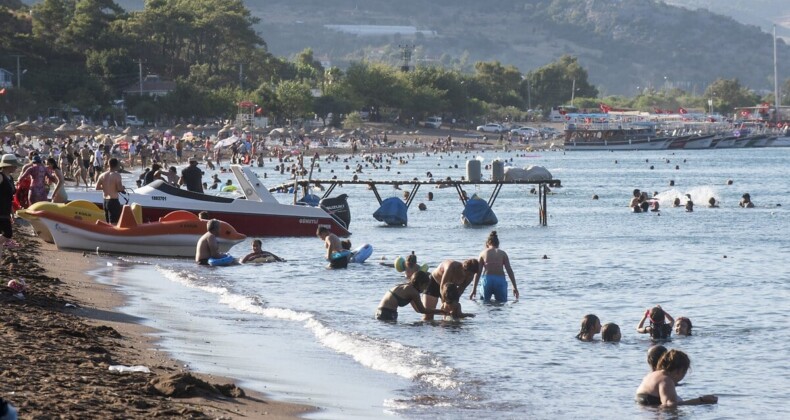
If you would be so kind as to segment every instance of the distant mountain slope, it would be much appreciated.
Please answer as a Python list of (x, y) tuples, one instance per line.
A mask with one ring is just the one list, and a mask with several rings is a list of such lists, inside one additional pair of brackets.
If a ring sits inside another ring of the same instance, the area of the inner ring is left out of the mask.
[(719, 0), (666, 0), (668, 4), (676, 5), (694, 9), (707, 9), (715, 13), (731, 17), (741, 23), (759, 26), (765, 31), (770, 31), (773, 25), (777, 24), (777, 35), (790, 40), (790, 2), (786, 0), (729, 0), (725, 1)]
[[(308, 46), (312, 47), (317, 58), (325, 57), (342, 66), (345, 61), (362, 57), (399, 61), (398, 43), (416, 44), (415, 61), (440, 62), (463, 65), (458, 59), (468, 56), (467, 63), (477, 60), (499, 60), (527, 71), (552, 61), (566, 53), (578, 56), (581, 64), (589, 70), (591, 81), (601, 87), (604, 93), (633, 95), (639, 87), (678, 87), (699, 92), (718, 77), (737, 78), (745, 85), (755, 89), (772, 89), (772, 38), (759, 29), (704, 10), (693, 11), (650, 0), (487, 0), (435, 0), (430, 3), (418, 0), (368, 0), (364, 2), (353, 0), (268, 0), (263, 4), (248, 2), (254, 13), (263, 19), (259, 29), (274, 54), (291, 55)], [(327, 24), (405, 25), (436, 32), (436, 36), (364, 36), (344, 34), (325, 28)], [(790, 70), (790, 49), (781, 44), (781, 68)]]
[[(652, 0), (398, 0), (245, 0), (252, 13), (262, 19), (258, 29), (273, 54), (289, 57), (310, 46), (317, 58), (345, 68), (349, 61), (364, 59), (400, 64), (401, 44), (415, 46), (412, 64), (435, 63), (470, 70), (475, 61), (498, 60), (527, 72), (555, 60), (563, 54), (573, 54), (589, 72), (591, 82), (599, 86), (603, 93), (632, 95), (644, 87), (662, 88), (677, 87), (699, 93), (716, 78), (738, 78), (743, 85), (759, 90), (773, 90), (772, 37), (755, 26), (742, 24), (734, 19), (704, 10), (691, 10)], [(687, 7), (706, 6), (744, 18), (747, 11), (758, 20), (785, 15), (790, 7), (788, 0), (669, 0)], [(324, 25), (392, 25), (413, 27), (422, 32), (414, 34), (362, 35), (341, 32)], [(782, 81), (790, 76), (790, 47), (780, 42), (780, 67)], [(128, 10), (141, 9), (143, 0), (115, 0)]]

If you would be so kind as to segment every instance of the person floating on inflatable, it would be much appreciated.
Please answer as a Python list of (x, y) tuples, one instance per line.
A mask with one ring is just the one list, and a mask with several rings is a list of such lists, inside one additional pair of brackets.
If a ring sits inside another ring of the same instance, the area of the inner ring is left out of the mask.
[(241, 263), (257, 263), (280, 262), (286, 262), (286, 260), (271, 253), (267, 251), (262, 251), (262, 241), (259, 239), (255, 239), (252, 244), (252, 252), (241, 259)]
[(336, 269), (347, 268), (351, 252), (343, 247), (340, 240), (337, 235), (331, 233), (327, 227), (322, 226), (317, 229), (317, 237), (325, 242), (326, 254), (326, 258), (329, 262), (329, 268)]
[(224, 192), (235, 192), (237, 189), (237, 187), (232, 184), (232, 180), (228, 179), (226, 182), (226, 184), (222, 189), (221, 191)]

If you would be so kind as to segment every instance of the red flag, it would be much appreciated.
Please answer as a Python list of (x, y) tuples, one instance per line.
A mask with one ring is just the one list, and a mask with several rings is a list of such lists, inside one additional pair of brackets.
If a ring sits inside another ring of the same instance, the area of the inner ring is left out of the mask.
[(256, 108), (255, 113), (256, 115), (260, 115), (264, 112), (263, 111), (262, 107), (257, 107), (259, 108)]
[(599, 107), (602, 112), (605, 113), (609, 113), (609, 112), (611, 109), (612, 108), (603, 103), (600, 103)]
[(681, 107), (678, 110), (679, 113), (682, 114), (686, 114), (687, 112), (687, 110)]
[(2, 88), (1, 90), (0, 88), (0, 95), (5, 95), (6, 93), (6, 88)]

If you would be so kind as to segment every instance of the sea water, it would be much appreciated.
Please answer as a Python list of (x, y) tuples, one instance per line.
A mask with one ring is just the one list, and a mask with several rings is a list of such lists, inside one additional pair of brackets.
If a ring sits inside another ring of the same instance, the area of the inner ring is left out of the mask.
[[(276, 398), (322, 407), (312, 418), (375, 418), (384, 415), (417, 418), (647, 418), (669, 416), (704, 418), (787, 418), (790, 414), (790, 357), (787, 321), (790, 310), (790, 220), (788, 213), (790, 190), (790, 149), (737, 149), (704, 151), (607, 152), (487, 152), (400, 155), (409, 162), (375, 170), (357, 156), (331, 163), (322, 161), (313, 178), (350, 179), (358, 162), (364, 166), (360, 179), (405, 180), (464, 176), (467, 159), (482, 159), (485, 166), (497, 157), (514, 166), (544, 165), (563, 184), (548, 196), (548, 226), (539, 226), (537, 197), (528, 186), (504, 185), (493, 207), (500, 223), (493, 227), (465, 227), (459, 222), (462, 205), (454, 188), (421, 187), (409, 212), (409, 227), (387, 227), (371, 217), (378, 205), (373, 193), (362, 186), (339, 186), (333, 194), (348, 193), (352, 216), (352, 245), (373, 244), (374, 254), (365, 264), (350, 264), (347, 270), (326, 270), (323, 243), (317, 238), (263, 238), (263, 248), (289, 260), (285, 263), (206, 268), (185, 260), (131, 257), (101, 273), (131, 297), (125, 310), (161, 330), (161, 346), (196, 370), (237, 378), (242, 386), (272, 394)], [(400, 309), (396, 324), (373, 320), (377, 304), (388, 289), (404, 280), (403, 274), (381, 264), (415, 251), (419, 262), (435, 267), (443, 260), (476, 258), (494, 228), (510, 258), (522, 298), (498, 305), (462, 299), (463, 309), (477, 317), (460, 321), (425, 321), (408, 306)], [(643, 312), (658, 303), (672, 316), (692, 319), (693, 337), (674, 337), (665, 346), (685, 351), (693, 365), (677, 392), (686, 399), (710, 393), (719, 395), (719, 405), (683, 407), (666, 414), (633, 403), (634, 392), (647, 371), (646, 352), (652, 341), (634, 330)], [(622, 327), (621, 343), (581, 342), (575, 339), (582, 317), (590, 312)], [(658, 194), (661, 212), (631, 213), (627, 206), (634, 188)], [(256, 170), (270, 186), (288, 181), (269, 161)], [(693, 199), (694, 212), (671, 207), (673, 198)], [(492, 186), (464, 186), (467, 192), (489, 199)], [(404, 187), (379, 186), (382, 197), (402, 196)], [(748, 191), (757, 208), (740, 209), (738, 200)], [(250, 250), (250, 238), (230, 251), (239, 258)], [(708, 197), (715, 197), (721, 208), (706, 208)], [(293, 195), (281, 194), (277, 199), (290, 203)], [(428, 206), (425, 212), (415, 208), (421, 202)]]

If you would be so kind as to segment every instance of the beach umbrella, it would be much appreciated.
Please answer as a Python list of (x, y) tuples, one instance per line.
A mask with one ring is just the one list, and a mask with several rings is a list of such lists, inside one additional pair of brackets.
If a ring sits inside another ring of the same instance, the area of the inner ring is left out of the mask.
[(15, 130), (20, 132), (27, 133), (36, 133), (41, 131), (40, 127), (39, 127), (34, 124), (27, 121), (16, 125)]
[(228, 138), (224, 139), (220, 141), (215, 144), (215, 147), (219, 148), (228, 147), (239, 140), (239, 137), (238, 137), (234, 135)]
[(80, 132), (77, 128), (66, 123), (62, 124), (58, 127), (54, 129), (54, 132), (64, 135), (79, 134)]
[(191, 130), (195, 129), (195, 125), (191, 123), (186, 125), (186, 128)]
[(133, 136), (129, 134), (124, 134), (119, 136), (118, 136), (113, 139), (114, 144), (128, 143), (129, 142), (133, 140)]

